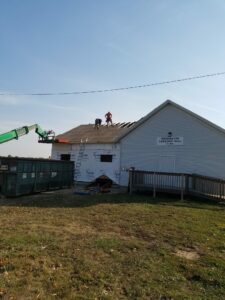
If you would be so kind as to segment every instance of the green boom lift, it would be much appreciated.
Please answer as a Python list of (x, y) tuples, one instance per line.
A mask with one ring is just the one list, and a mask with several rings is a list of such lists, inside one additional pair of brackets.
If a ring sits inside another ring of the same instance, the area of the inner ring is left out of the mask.
[(0, 135), (0, 144), (6, 142), (11, 141), (9, 140), (17, 139), (22, 136), (28, 134), (30, 131), (35, 130), (35, 131), (39, 136), (39, 142), (42, 143), (51, 143), (54, 141), (55, 137), (55, 135), (53, 131), (52, 130), (46, 131), (41, 128), (38, 124), (33, 124), (35, 125), (28, 126), (24, 126), (20, 128), (12, 130), (8, 132), (1, 134)]

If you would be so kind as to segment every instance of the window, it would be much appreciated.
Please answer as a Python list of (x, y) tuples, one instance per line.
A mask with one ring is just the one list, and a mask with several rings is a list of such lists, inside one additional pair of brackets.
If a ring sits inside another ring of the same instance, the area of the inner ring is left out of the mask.
[(23, 179), (26, 179), (27, 177), (27, 173), (23, 173), (22, 176)]
[(100, 157), (100, 161), (103, 162), (112, 162), (112, 155), (101, 155)]
[(57, 172), (51, 172), (51, 177), (53, 178), (57, 176)]
[(69, 154), (61, 154), (60, 159), (66, 161), (70, 161), (71, 155)]

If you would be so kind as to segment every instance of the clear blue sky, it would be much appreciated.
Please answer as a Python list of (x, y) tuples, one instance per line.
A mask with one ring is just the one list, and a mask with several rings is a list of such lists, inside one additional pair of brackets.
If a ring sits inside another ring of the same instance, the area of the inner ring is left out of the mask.
[[(43, 92), (76, 91), (119, 87), (168, 80), (201, 74), (225, 71), (225, 0), (137, 0), (116, 0), (112, 1), (94, 0), (1, 0), (0, 8), (0, 92)], [(138, 120), (168, 98), (203, 116), (225, 128), (225, 76), (212, 78), (141, 89), (101, 94), (41, 97), (17, 96), (0, 96), (0, 131), (4, 132), (20, 126), (36, 123), (47, 129), (52, 129), (59, 133), (72, 128), (80, 124), (93, 123), (96, 117), (102, 118), (109, 109), (113, 114), (113, 120), (117, 122)], [(19, 140), (0, 145), (0, 155), (39, 156), (49, 156), (51, 146), (37, 144), (37, 137), (32, 134)]]

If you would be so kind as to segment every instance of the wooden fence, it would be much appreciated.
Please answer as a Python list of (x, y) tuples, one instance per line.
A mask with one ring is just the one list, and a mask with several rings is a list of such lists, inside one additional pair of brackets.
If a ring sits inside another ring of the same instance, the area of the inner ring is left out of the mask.
[(129, 183), (130, 195), (135, 191), (153, 191), (153, 197), (155, 198), (157, 192), (175, 193), (181, 195), (181, 199), (183, 199), (184, 195), (193, 195), (207, 198), (211, 199), (215, 199), (219, 201), (225, 201), (225, 180), (193, 174), (179, 173), (155, 172), (150, 171), (130, 170), (129, 173)]

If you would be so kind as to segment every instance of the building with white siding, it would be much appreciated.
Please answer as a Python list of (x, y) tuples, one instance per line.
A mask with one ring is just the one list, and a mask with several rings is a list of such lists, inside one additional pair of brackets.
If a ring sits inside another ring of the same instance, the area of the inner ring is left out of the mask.
[[(69, 131), (57, 137), (59, 142), (53, 144), (52, 151), (52, 159), (69, 159), (75, 161), (75, 179), (79, 181), (92, 181), (101, 175), (105, 175), (109, 177), (116, 183), (124, 186), (128, 184), (128, 174), (127, 170), (132, 167), (140, 170), (191, 173), (221, 178), (225, 178), (225, 130), (194, 113), (171, 101), (167, 100), (162, 104), (136, 123), (120, 123), (113, 126), (100, 126), (99, 131), (92, 125), (82, 125)], [(60, 143), (61, 140), (66, 143)]]
[(75, 165), (75, 170), (74, 179), (77, 181), (90, 182), (103, 175), (108, 176), (114, 183), (120, 184), (121, 167), (120, 162), (120, 143), (117, 142), (118, 138), (129, 131), (135, 123), (118, 123), (111, 126), (101, 125), (98, 129), (92, 124), (78, 126), (63, 134), (56, 137), (58, 142), (54, 143), (52, 147), (52, 158), (57, 159), (68, 159), (74, 161)]

